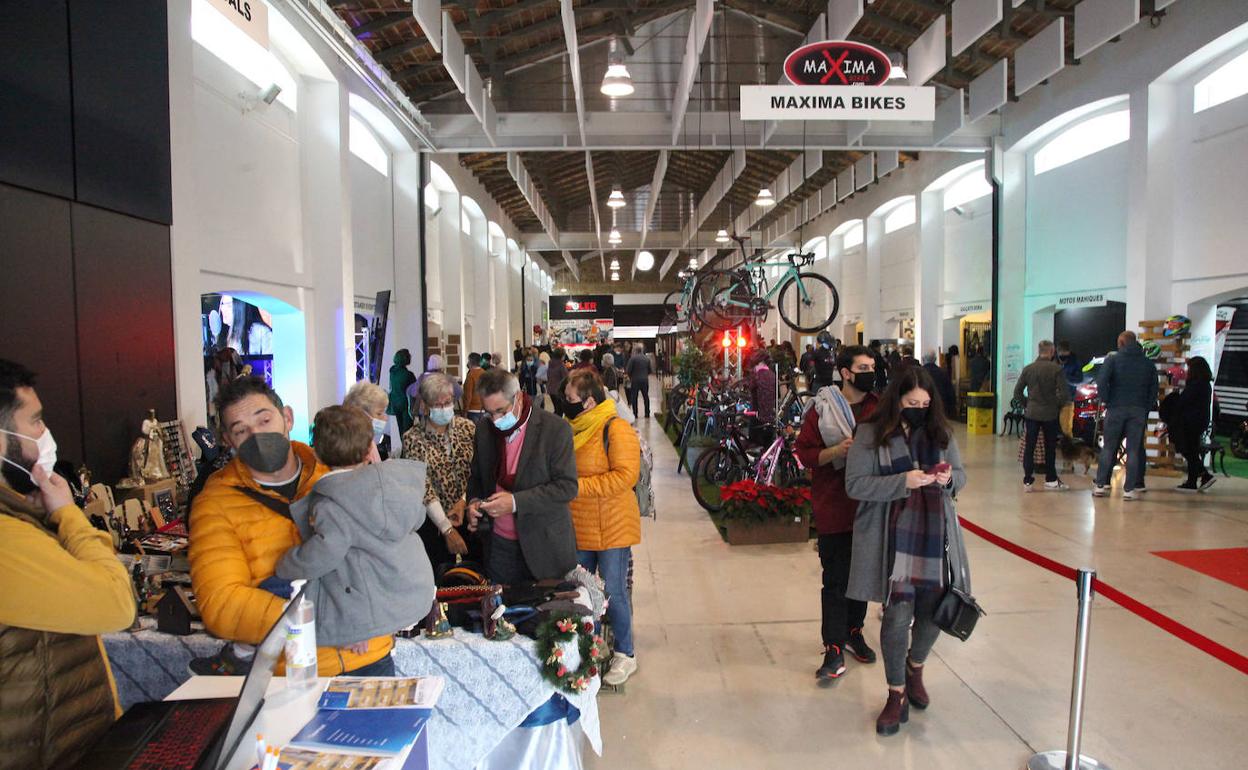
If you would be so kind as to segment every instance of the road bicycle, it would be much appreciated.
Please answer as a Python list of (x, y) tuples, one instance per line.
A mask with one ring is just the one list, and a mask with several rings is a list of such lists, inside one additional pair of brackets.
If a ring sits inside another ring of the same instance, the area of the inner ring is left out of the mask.
[(663, 302), (663, 316), (660, 331), (664, 333), (675, 330), (687, 329), (690, 333), (695, 333), (701, 328), (702, 322), (691, 310), (697, 279), (697, 272), (692, 270), (679, 272), (678, 277), (682, 278), (682, 286), (668, 293)]
[(708, 450), (698, 459), (691, 474), (692, 489), (695, 499), (708, 512), (718, 512), (723, 508), (722, 489), (730, 484), (749, 479), (763, 485), (790, 487), (810, 484), (805, 471), (795, 453), (796, 430), (788, 426), (778, 426), (773, 440), (765, 447), (751, 440), (750, 432), (764, 426), (750, 423), (751, 414), (747, 413), (729, 424), (727, 434), (721, 440), (719, 445)]
[[(796, 331), (811, 333), (823, 330), (835, 319), (839, 311), (839, 295), (831, 280), (816, 272), (802, 269), (814, 263), (814, 253), (791, 253), (782, 261), (747, 261), (735, 269), (702, 271), (698, 276), (693, 290), (692, 314), (705, 325), (719, 331), (731, 329), (750, 321), (763, 323), (773, 305), (772, 298), (785, 324)], [(767, 268), (786, 268), (770, 288), (766, 276)]]

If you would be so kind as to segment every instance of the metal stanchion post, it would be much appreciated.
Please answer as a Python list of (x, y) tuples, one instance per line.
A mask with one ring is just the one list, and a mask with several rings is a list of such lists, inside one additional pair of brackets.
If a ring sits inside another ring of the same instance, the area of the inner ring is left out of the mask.
[(1077, 574), (1078, 614), (1074, 669), (1073, 673), (1067, 744), (1066, 750), (1054, 750), (1034, 754), (1027, 763), (1027, 770), (1110, 770), (1107, 765), (1093, 758), (1080, 754), (1090, 623), (1090, 615), (1094, 581), (1096, 574), (1094, 570), (1080, 569)]

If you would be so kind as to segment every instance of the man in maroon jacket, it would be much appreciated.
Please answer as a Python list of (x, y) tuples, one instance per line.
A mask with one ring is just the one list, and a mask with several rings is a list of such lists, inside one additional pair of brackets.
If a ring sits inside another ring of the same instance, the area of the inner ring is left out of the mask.
[(874, 391), (876, 361), (870, 350), (861, 346), (846, 346), (839, 353), (835, 364), (843, 380), (839, 390), (834, 386), (821, 388), (811, 409), (806, 413), (796, 446), (796, 454), (804, 466), (812, 469), (812, 503), (818, 538), (818, 551), (822, 567), (822, 635), (825, 651), (823, 663), (815, 674), (818, 680), (836, 679), (845, 672), (844, 651), (848, 652), (862, 663), (873, 663), (877, 657), (860, 632), (868, 608), (865, 602), (847, 599), (845, 595), (850, 569), (854, 518), (858, 504), (847, 495), (845, 484), (845, 459), (853, 442), (853, 433), (856, 423), (870, 416), (878, 401)]

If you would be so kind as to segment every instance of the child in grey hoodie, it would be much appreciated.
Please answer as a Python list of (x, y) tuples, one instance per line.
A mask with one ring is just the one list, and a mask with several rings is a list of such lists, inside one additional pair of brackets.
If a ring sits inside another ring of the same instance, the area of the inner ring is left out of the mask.
[(422, 620), (432, 609), (435, 592), (433, 570), (417, 531), (426, 518), (424, 500), (426, 465), (412, 460), (377, 461), (370, 417), (357, 407), (330, 406), (316, 413), (313, 429), (314, 448), (319, 459), (331, 468), (305, 497), (291, 505), (291, 517), (301, 533), (302, 544), (287, 551), (277, 564), (276, 576), (282, 580), (309, 579), (309, 598), (316, 603), (318, 642), (322, 646), (345, 647), (406, 628)]

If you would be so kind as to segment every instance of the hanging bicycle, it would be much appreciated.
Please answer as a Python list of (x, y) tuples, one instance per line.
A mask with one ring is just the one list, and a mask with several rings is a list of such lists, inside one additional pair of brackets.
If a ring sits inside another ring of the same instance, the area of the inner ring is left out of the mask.
[(698, 274), (695, 270), (682, 271), (679, 275), (683, 282), (681, 288), (669, 292), (664, 299), (663, 307), (664, 313), (661, 324), (660, 332), (664, 333), (676, 330), (687, 330), (692, 333), (696, 333), (701, 327), (702, 323), (691, 311)]
[[(784, 261), (748, 261), (735, 269), (702, 271), (699, 275), (694, 289), (692, 312), (704, 324), (718, 331), (730, 329), (750, 321), (762, 323), (772, 307), (772, 298), (785, 324), (796, 331), (811, 333), (823, 330), (835, 319), (839, 311), (839, 295), (833, 283), (825, 276), (813, 271), (801, 270), (814, 262), (813, 253), (790, 253)], [(786, 268), (775, 284), (769, 287), (766, 277), (767, 268)]]

